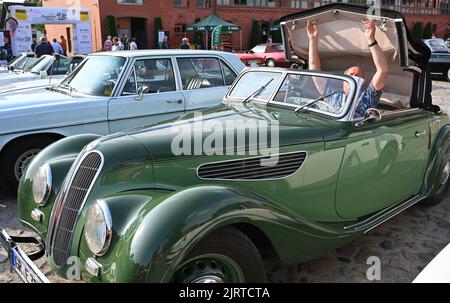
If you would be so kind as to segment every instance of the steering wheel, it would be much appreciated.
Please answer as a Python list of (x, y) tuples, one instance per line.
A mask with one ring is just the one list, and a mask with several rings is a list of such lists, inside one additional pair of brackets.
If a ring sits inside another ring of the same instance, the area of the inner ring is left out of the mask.
[(336, 111), (336, 110), (333, 106), (328, 103), (324, 101), (319, 101), (317, 102), (310, 107), (312, 107), (318, 109), (322, 111), (326, 111), (328, 112), (335, 113)]

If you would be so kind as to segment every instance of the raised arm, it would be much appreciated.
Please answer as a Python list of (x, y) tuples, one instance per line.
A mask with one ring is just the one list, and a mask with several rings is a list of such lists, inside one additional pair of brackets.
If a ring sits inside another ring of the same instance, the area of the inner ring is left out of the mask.
[(367, 39), (369, 45), (373, 45), (370, 48), (375, 66), (376, 66), (376, 72), (372, 80), (372, 85), (375, 90), (380, 91), (384, 88), (387, 82), (388, 76), (388, 64), (385, 56), (380, 46), (376, 43), (375, 37), (376, 29), (374, 21), (364, 21), (364, 28)]
[[(307, 33), (309, 40), (309, 70), (316, 71), (321, 71), (321, 65), (319, 53), (318, 44), (320, 32), (317, 26), (311, 21), (307, 21)], [(322, 95), (324, 94), (327, 82), (324, 78), (313, 77), (313, 81), (319, 93)]]
[(309, 69), (312, 70), (320, 71), (321, 69), (321, 65), (319, 53), (318, 48), (318, 43), (320, 32), (318, 28), (313, 22), (309, 21), (307, 21), (307, 32), (309, 40)]

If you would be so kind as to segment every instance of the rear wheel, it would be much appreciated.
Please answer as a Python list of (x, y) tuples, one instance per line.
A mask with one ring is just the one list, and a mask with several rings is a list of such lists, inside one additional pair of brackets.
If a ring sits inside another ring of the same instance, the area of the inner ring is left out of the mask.
[(3, 170), (2, 179), (1, 181), (5, 189), (9, 193), (14, 193), (17, 189), (19, 180), (25, 172), (28, 166), (37, 154), (43, 149), (55, 141), (53, 138), (31, 138), (29, 139), (20, 141), (8, 147), (4, 152), (0, 161), (0, 166)]
[(275, 67), (275, 65), (276, 65), (274, 60), (272, 59), (268, 59), (266, 62), (266, 66), (269, 67)]
[(262, 259), (257, 249), (250, 239), (236, 228), (228, 227), (215, 232), (200, 242), (186, 257), (176, 271), (173, 281), (177, 283), (240, 283), (249, 282), (253, 283), (264, 282), (265, 271)]
[(421, 202), (421, 206), (433, 206), (439, 204), (445, 197), (448, 191), (450, 184), (450, 159), (447, 160), (444, 164), (440, 169), (440, 173), (438, 176), (438, 180), (436, 181), (435, 188), (433, 191), (432, 195)]

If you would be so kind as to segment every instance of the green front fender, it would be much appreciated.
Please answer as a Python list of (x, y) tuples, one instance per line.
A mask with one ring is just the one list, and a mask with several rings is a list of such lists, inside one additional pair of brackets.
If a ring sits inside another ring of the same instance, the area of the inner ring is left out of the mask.
[[(36, 230), (42, 237), (46, 237), (50, 217), (54, 201), (71, 166), (82, 149), (86, 145), (92, 141), (100, 137), (99, 135), (88, 135), (79, 135), (65, 138), (54, 143), (46, 148), (35, 157), (28, 167), (24, 175), (20, 180), (18, 192), (18, 199), (19, 216), (23, 224)], [(47, 203), (43, 206), (38, 206), (34, 201), (32, 190), (34, 176), (39, 168), (42, 164), (49, 164), (52, 172), (52, 178), (51, 191)], [(31, 212), (37, 207), (45, 215), (40, 223), (35, 221), (31, 218)]]
[[(238, 224), (252, 225), (265, 234), (282, 261), (289, 264), (293, 264), (319, 256), (336, 247), (340, 246), (360, 235), (350, 231), (345, 231), (340, 224), (320, 224), (310, 221), (291, 212), (262, 197), (243, 189), (217, 186), (197, 186), (170, 193), (148, 191), (145, 195), (143, 191), (123, 193), (123, 197), (113, 197), (105, 199), (111, 211), (114, 229), (113, 242), (110, 250), (104, 257), (96, 258), (102, 266), (103, 274), (100, 278), (92, 278), (87, 273), (84, 279), (94, 282), (170, 282), (174, 273), (188, 252), (210, 233), (224, 226)], [(91, 256), (83, 239), (81, 245), (82, 260)]]
[(440, 174), (442, 171), (442, 165), (445, 165), (445, 162), (450, 159), (450, 125), (445, 125), (440, 131), (436, 137), (433, 143), (429, 156), (423, 184), (422, 189), (422, 196), (427, 197), (433, 195), (439, 183)]

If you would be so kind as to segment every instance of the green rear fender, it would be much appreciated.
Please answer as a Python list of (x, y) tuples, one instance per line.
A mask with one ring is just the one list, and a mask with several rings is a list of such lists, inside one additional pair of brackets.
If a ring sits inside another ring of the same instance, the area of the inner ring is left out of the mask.
[(422, 190), (424, 197), (429, 197), (435, 192), (436, 186), (439, 186), (439, 181), (443, 167), (448, 160), (450, 160), (450, 126), (448, 124), (441, 128), (439, 133), (436, 137), (433, 143), (428, 162), (423, 184)]
[[(100, 281), (128, 282), (132, 281), (163, 282), (170, 282), (174, 273), (188, 252), (210, 233), (224, 226), (233, 225), (240, 226), (251, 225), (264, 234), (282, 261), (289, 264), (293, 264), (316, 257), (342, 244), (345, 239), (351, 240), (358, 236), (353, 233), (343, 231), (342, 226), (321, 224), (316, 223), (299, 216), (243, 189), (215, 186), (197, 186), (166, 194), (147, 191), (146, 198), (143, 192), (128, 193), (119, 200), (128, 201), (129, 208), (115, 206), (110, 197), (106, 200), (111, 211), (114, 231), (113, 240), (110, 251), (103, 257), (96, 259), (103, 265), (104, 273)], [(82, 244), (82, 255), (86, 258), (89, 254), (83, 239)], [(317, 237), (323, 240), (318, 245)], [(88, 280), (97, 281), (99, 280), (87, 277)]]

